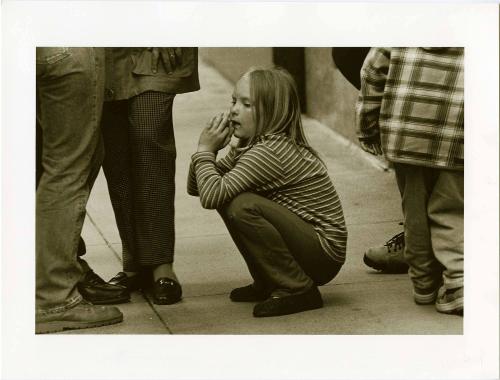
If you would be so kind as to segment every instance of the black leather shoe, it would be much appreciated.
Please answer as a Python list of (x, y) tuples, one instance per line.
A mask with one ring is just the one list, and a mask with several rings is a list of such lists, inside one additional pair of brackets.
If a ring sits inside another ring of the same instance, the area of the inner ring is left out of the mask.
[(128, 276), (125, 272), (120, 272), (108, 281), (108, 284), (113, 285), (121, 286), (126, 288), (130, 292), (140, 290), (146, 288), (146, 283), (143, 276), (141, 274), (137, 274), (133, 276)]
[(83, 279), (78, 284), (78, 289), (83, 298), (93, 304), (99, 305), (124, 303), (130, 301), (130, 294), (126, 288), (121, 286), (113, 285), (107, 283), (94, 272), (90, 269), (85, 275)]
[(234, 302), (257, 302), (266, 300), (270, 295), (270, 293), (266, 291), (258, 289), (252, 284), (246, 286), (238, 288), (233, 289), (230, 294), (230, 299)]
[(161, 305), (166, 305), (173, 304), (179, 302), (182, 298), (182, 289), (179, 283), (167, 277), (163, 277), (158, 279), (154, 284), (153, 289), (153, 303)]
[(253, 311), (254, 317), (266, 317), (286, 315), (320, 308), (324, 305), (320, 293), (315, 285), (311, 289), (304, 293), (279, 297), (270, 297), (266, 301), (256, 304)]

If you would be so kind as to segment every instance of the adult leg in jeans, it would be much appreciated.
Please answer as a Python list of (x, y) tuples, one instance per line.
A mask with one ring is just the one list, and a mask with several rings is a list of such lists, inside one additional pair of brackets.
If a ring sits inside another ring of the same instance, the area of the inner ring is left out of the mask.
[(242, 193), (234, 199), (220, 211), (226, 224), (230, 226), (230, 233), (247, 261), (252, 263), (249, 271), (258, 273), (274, 288), (273, 295), (282, 295), (303, 293), (315, 285), (321, 285), (330, 281), (340, 270), (341, 264), (334, 261), (323, 251), (316, 232), (312, 226), (284, 207), (264, 197), (250, 193)]
[(74, 315), (62, 322), (58, 317), (67, 318), (68, 314), (64, 313), (80, 304), (82, 299), (77, 289), (77, 284), (82, 275), (82, 269), (77, 260), (77, 247), (85, 215), (85, 208), (90, 192), (89, 180), (92, 158), (95, 153), (98, 141), (103, 88), (103, 59), (101, 50), (92, 48), (37, 48), (37, 55), (37, 118), (42, 131), (42, 149), (41, 162), (43, 171), (40, 178), (36, 194), (36, 295), (37, 325), (39, 320), (55, 328), (75, 328), (88, 327), (117, 322), (123, 318), (117, 309), (85, 308), (85, 315), (93, 319), (85, 321), (76, 320)]
[[(82, 277), (78, 284), (78, 289), (81, 295), (87, 300), (95, 304), (112, 304), (126, 302), (130, 299), (129, 292), (121, 287), (106, 283), (99, 275), (95, 273), (86, 261), (82, 257), (86, 252), (86, 244), (80, 235), (77, 250), (77, 260), (82, 269)], [(88, 182), (89, 189), (93, 189), (92, 188), (100, 169), (104, 154), (104, 150), (102, 140), (99, 135), (97, 147), (92, 157)], [(43, 173), (42, 162), (42, 147), (43, 135), (41, 127), (37, 120), (36, 127), (36, 187), (38, 188), (40, 179)]]

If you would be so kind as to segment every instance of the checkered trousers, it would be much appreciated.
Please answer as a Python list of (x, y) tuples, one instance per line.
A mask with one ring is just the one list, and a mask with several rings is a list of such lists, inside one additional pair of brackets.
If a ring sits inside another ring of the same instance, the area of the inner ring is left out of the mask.
[(142, 267), (154, 266), (173, 262), (175, 237), (174, 220), (175, 170), (176, 148), (172, 120), (172, 108), (175, 95), (152, 91), (148, 91), (127, 100), (105, 102), (103, 112), (102, 123), (105, 151), (103, 167), (118, 228), (122, 242), (123, 266), (125, 271), (137, 271)]
[(365, 61), (361, 73), (362, 85), (357, 105), (357, 121), (360, 140), (372, 143), (380, 140), (382, 149), (388, 160), (396, 162), (432, 167), (463, 170), (464, 150), (464, 99), (463, 48), (372, 48)]

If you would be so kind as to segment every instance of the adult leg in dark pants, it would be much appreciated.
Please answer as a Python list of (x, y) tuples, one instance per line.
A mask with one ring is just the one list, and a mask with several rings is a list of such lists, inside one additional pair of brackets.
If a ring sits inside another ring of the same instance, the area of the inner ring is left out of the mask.
[(254, 316), (283, 315), (323, 306), (321, 298), (316, 286), (325, 284), (336, 276), (343, 264), (334, 261), (324, 252), (316, 232), (311, 225), (286, 208), (264, 197), (250, 193), (243, 193), (224, 206), (219, 211), (235, 243), (246, 261), (254, 281), (253, 287), (259, 295), (270, 293), (270, 298), (255, 307)]
[(152, 91), (148, 91), (127, 100), (105, 103), (103, 118), (103, 127), (106, 155), (103, 166), (122, 244), (124, 277), (122, 273), (110, 281), (114, 283), (126, 278), (128, 284), (137, 284), (137, 288), (146, 286), (130, 279), (147, 275), (152, 272), (155, 282), (153, 290), (155, 303), (171, 303), (179, 301), (181, 289), (172, 267), (174, 255), (175, 234), (174, 223), (175, 173), (176, 148), (172, 122), (172, 108), (175, 95)]

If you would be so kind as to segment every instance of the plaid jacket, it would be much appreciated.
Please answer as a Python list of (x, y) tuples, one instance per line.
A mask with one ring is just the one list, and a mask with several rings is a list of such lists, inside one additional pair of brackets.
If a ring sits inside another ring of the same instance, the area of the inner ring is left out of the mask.
[(361, 72), (362, 85), (356, 108), (356, 117), (359, 139), (368, 143), (380, 143), (386, 158), (390, 161), (432, 167), (463, 170), (464, 148), (464, 90), (463, 67), (463, 48), (372, 48), (363, 65)]

